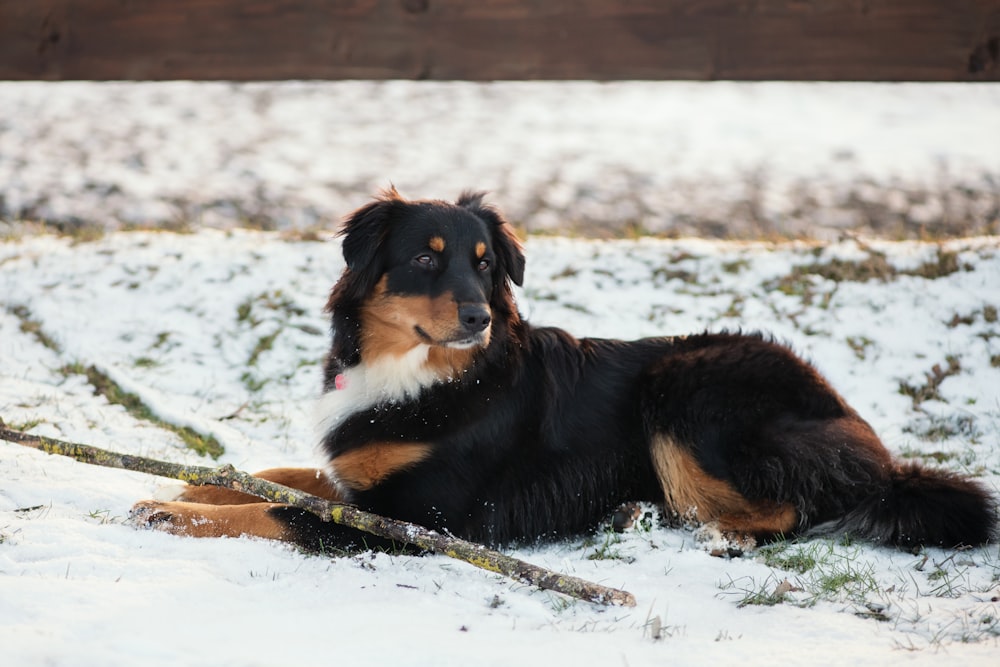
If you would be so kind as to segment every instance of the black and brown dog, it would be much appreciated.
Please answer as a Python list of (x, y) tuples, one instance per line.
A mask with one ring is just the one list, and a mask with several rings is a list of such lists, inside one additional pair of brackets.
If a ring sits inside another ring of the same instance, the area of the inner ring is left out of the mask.
[[(477, 194), (465, 194), (454, 203), (405, 200), (392, 189), (348, 218), (342, 237), (347, 266), (329, 297), (333, 336), (319, 408), (324, 469), (276, 469), (259, 473), (260, 477), (486, 544), (504, 544), (561, 537), (594, 528), (626, 501), (662, 502), (668, 514), (701, 523), (704, 534), (725, 538), (742, 550), (779, 535), (837, 532), (896, 546), (979, 544), (995, 536), (996, 502), (982, 485), (951, 473), (893, 460), (873, 430), (814, 369), (783, 346), (758, 335), (718, 333), (634, 341), (578, 339), (557, 328), (532, 328), (518, 314), (509, 283), (522, 284), (525, 262), (521, 247), (507, 222)], [(177, 502), (140, 502), (134, 512), (139, 522), (172, 532), (197, 536), (250, 535), (289, 541), (311, 548), (354, 548), (379, 542), (351, 529), (322, 522), (303, 510), (212, 487), (187, 487)]]

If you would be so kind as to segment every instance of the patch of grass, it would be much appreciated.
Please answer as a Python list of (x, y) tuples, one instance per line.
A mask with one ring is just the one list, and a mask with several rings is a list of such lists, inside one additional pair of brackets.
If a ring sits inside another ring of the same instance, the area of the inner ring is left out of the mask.
[(95, 225), (83, 225), (65, 235), (70, 236), (74, 245), (78, 244), (94, 242), (103, 239), (106, 234), (105, 228)]
[(136, 367), (141, 368), (152, 368), (160, 365), (160, 363), (154, 359), (149, 357), (143, 356), (135, 359), (133, 363)]
[(733, 261), (724, 262), (721, 266), (722, 271), (729, 274), (737, 275), (750, 267), (750, 261), (743, 259), (731, 260)]
[(224, 448), (214, 436), (202, 434), (187, 426), (181, 426), (166, 421), (157, 416), (137, 395), (126, 391), (106, 374), (92, 365), (88, 366), (78, 363), (64, 365), (61, 370), (64, 375), (77, 374), (85, 376), (88, 382), (94, 389), (95, 394), (103, 396), (110, 403), (120, 405), (134, 418), (151, 423), (159, 427), (172, 432), (179, 436), (186, 446), (203, 456), (210, 456), (215, 460), (224, 453)]
[(780, 541), (761, 547), (758, 551), (758, 556), (767, 566), (802, 574), (816, 567), (817, 559), (814, 545), (797, 545), (784, 541)]
[(571, 302), (566, 302), (561, 305), (567, 309), (576, 311), (585, 314), (590, 315), (594, 314), (584, 305)]
[(802, 544), (779, 542), (762, 548), (758, 554), (767, 566), (796, 573), (793, 580), (772, 571), (761, 581), (749, 576), (721, 583), (719, 587), (723, 594), (740, 596), (738, 606), (771, 606), (782, 603), (788, 603), (807, 608), (821, 601), (835, 600), (852, 602), (870, 610), (869, 596), (880, 593), (879, 585), (874, 575), (874, 565), (862, 557), (862, 549), (827, 540), (818, 540)]
[(577, 276), (579, 273), (579, 269), (575, 267), (570, 266), (566, 266), (563, 270), (551, 276), (550, 280), (558, 280), (566, 278), (571, 278)]
[(868, 561), (863, 561), (850, 557), (845, 557), (835, 562), (820, 562), (815, 570), (816, 576), (810, 583), (810, 590), (818, 597), (822, 599), (846, 595), (853, 599), (864, 600), (865, 595), (878, 589), (878, 583), (874, 576), (874, 564)]
[(988, 324), (993, 324), (997, 322), (998, 315), (996, 306), (986, 305), (981, 309), (975, 310), (969, 313), (962, 315), (955, 313), (951, 319), (945, 324), (950, 328), (955, 328), (961, 325), (968, 326), (974, 324), (979, 316), (982, 316), (984, 322)]
[(735, 294), (726, 310), (721, 313), (721, 317), (740, 318), (743, 313), (743, 309), (746, 299), (744, 295), (740, 294)]
[(556, 595), (549, 596), (550, 607), (554, 613), (559, 614), (564, 612), (574, 607), (576, 602), (572, 598)]
[(291, 317), (305, 315), (305, 310), (298, 306), (279, 289), (264, 292), (248, 297), (237, 305), (237, 322), (241, 324), (247, 324), (253, 329), (265, 320), (254, 311), (264, 310), (275, 312), (283, 316), (286, 320)]
[(787, 276), (765, 283), (764, 287), (769, 291), (777, 291), (787, 296), (799, 297), (805, 306), (811, 305), (815, 297), (817, 290), (811, 275), (803, 272), (794, 271)]
[(32, 220), (20, 221), (13, 233), (19, 234), (16, 238), (29, 234), (34, 235), (45, 233), (53, 233), (60, 237), (70, 239), (72, 245), (96, 241), (105, 237), (107, 229), (103, 224), (83, 220), (74, 216), (65, 218), (45, 220)]
[(541, 291), (536, 288), (529, 287), (525, 289), (525, 297), (531, 300), (542, 301), (556, 301), (559, 299), (558, 295), (553, 292), (547, 291)]
[(698, 283), (698, 273), (681, 269), (670, 269), (662, 267), (653, 270), (653, 277), (654, 281), (658, 280), (663, 282), (667, 282), (673, 280), (677, 280), (687, 284)]
[[(258, 336), (248, 356), (246, 363), (248, 367), (256, 367), (264, 354), (273, 349), (277, 339), (288, 328), (300, 330), (310, 335), (322, 335), (322, 331), (309, 324), (291, 322), (292, 318), (303, 317), (307, 312), (279, 289), (262, 292), (248, 297), (238, 304), (236, 311), (236, 320), (239, 325), (254, 329), (266, 322), (275, 328), (268, 333)], [(249, 371), (243, 374), (241, 379), (249, 391), (257, 393), (269, 380), (259, 380)]]
[(64, 374), (81, 374), (85, 376), (88, 382), (94, 389), (94, 393), (105, 397), (109, 403), (123, 406), (129, 414), (135, 418), (147, 421), (153, 421), (155, 416), (149, 407), (136, 395), (125, 391), (107, 375), (92, 365), (87, 366), (78, 363), (64, 366), (62, 370)]
[[(912, 566), (912, 571), (923, 573), (926, 586), (919, 585), (916, 575), (911, 575), (920, 595), (944, 598), (957, 598), (972, 593), (988, 593), (992, 591), (996, 580), (994, 575), (994, 582), (986, 584), (973, 584), (970, 573), (981, 568), (992, 568), (996, 571), (996, 561), (988, 547), (979, 552), (973, 551), (955, 551), (939, 562), (930, 560), (930, 554), (924, 554), (922, 559)], [(932, 565), (928, 570), (928, 564)]]
[(939, 465), (958, 458), (958, 454), (953, 452), (944, 452), (940, 451), (924, 452), (911, 448), (904, 448), (900, 453), (901, 458), (918, 458), (933, 461)]
[(959, 359), (953, 355), (948, 355), (945, 360), (946, 367), (936, 363), (925, 375), (926, 381), (921, 385), (914, 385), (902, 380), (899, 385), (899, 393), (910, 397), (914, 408), (919, 408), (920, 404), (928, 400), (942, 400), (939, 389), (944, 380), (961, 372), (961, 365)]
[(40, 344), (50, 350), (57, 353), (62, 352), (58, 343), (44, 331), (41, 322), (34, 319), (29, 308), (22, 304), (13, 304), (7, 306), (7, 311), (19, 320), (20, 324), (20, 331), (31, 336)]
[(111, 510), (107, 509), (102, 509), (100, 510), (94, 510), (88, 513), (88, 518), (96, 520), (101, 524), (115, 523), (119, 521), (119, 517), (115, 517), (111, 515)]
[(792, 591), (781, 584), (788, 580), (779, 580), (772, 574), (760, 582), (749, 576), (736, 579), (729, 578), (728, 582), (720, 584), (719, 588), (726, 594), (735, 594), (741, 596), (737, 603), (737, 607), (756, 606), (773, 606), (784, 602), (787, 594)]
[(976, 643), (988, 639), (995, 639), (1000, 637), (1000, 616), (990, 613), (984, 613), (975, 618), (966, 619), (965, 627), (957, 639), (963, 643)]
[(300, 317), (306, 314), (307, 310), (299, 306), (289, 297), (284, 294), (282, 290), (277, 289), (261, 293), (254, 300), (254, 305), (283, 314), (286, 318), (296, 317)]
[(953, 251), (948, 251), (938, 246), (937, 251), (937, 255), (935, 259), (924, 263), (915, 269), (907, 271), (901, 272), (906, 275), (910, 275), (920, 277), (927, 279), (934, 279), (948, 276), (961, 270), (970, 270), (970, 267), (960, 265), (958, 259), (958, 253)]
[[(903, 430), (929, 442), (937, 442), (960, 437), (974, 443), (979, 441), (982, 436), (975, 417), (966, 413), (958, 413), (944, 416), (930, 415), (905, 426)], [(947, 455), (952, 459), (957, 455)], [(933, 456), (926, 454), (921, 454), (921, 456)]]
[(252, 327), (254, 325), (250, 319), (253, 307), (253, 301), (251, 297), (249, 297), (237, 305), (237, 314), (236, 319), (238, 323), (250, 323)]
[(835, 258), (825, 263), (815, 263), (811, 265), (802, 267), (796, 267), (796, 270), (813, 275), (817, 275), (825, 279), (835, 282), (866, 282), (873, 280), (887, 282), (897, 275), (896, 269), (890, 264), (884, 254), (870, 251), (867, 259), (852, 261)]
[(931, 279), (948, 276), (960, 270), (970, 270), (969, 266), (959, 264), (957, 253), (944, 250), (939, 245), (935, 259), (928, 261), (913, 269), (898, 269), (890, 264), (885, 254), (868, 248), (866, 258), (858, 260), (831, 259), (825, 262), (815, 262), (794, 267), (788, 275), (765, 283), (764, 288), (771, 290), (776, 290), (789, 295), (806, 295), (814, 292), (813, 277), (817, 277), (837, 283), (848, 282), (867, 282), (873, 280), (888, 282), (899, 276), (913, 276)]
[(701, 259), (701, 256), (685, 250), (681, 250), (673, 253), (669, 258), (670, 263), (674, 264), (690, 260), (697, 260)]
[(247, 360), (248, 366), (255, 366), (263, 353), (272, 349), (275, 341), (283, 329), (280, 327), (273, 332), (259, 338)]
[(307, 324), (292, 324), (291, 327), (309, 335), (314, 336), (324, 336), (324, 331), (314, 326)]
[(869, 349), (874, 345), (874, 341), (866, 336), (853, 336), (847, 338), (846, 342), (859, 360), (866, 360), (867, 358)]
[(603, 532), (604, 538), (602, 543), (594, 545), (592, 542), (591, 545), (596, 547), (593, 552), (587, 555), (587, 560), (615, 560), (627, 562), (631, 562), (635, 559), (631, 557), (623, 555), (619, 547), (622, 541), (621, 535), (609, 529)]
[(245, 371), (241, 376), (241, 381), (246, 389), (251, 393), (256, 393), (260, 391), (268, 384), (269, 380), (265, 378), (259, 378), (249, 371)]
[(961, 325), (972, 325), (975, 321), (975, 312), (967, 315), (960, 315), (957, 313), (945, 324), (949, 328), (956, 328)]
[(10, 428), (17, 431), (25, 432), (29, 431), (37, 426), (47, 422), (43, 419), (38, 418), (34, 419), (30, 419), (26, 421), (13, 423), (6, 425)]
[(310, 227), (300, 229), (296, 228), (290, 229), (285, 229), (280, 232), (279, 237), (282, 241), (289, 242), (325, 242), (331, 235), (330, 231), (322, 227)]
[(157, 334), (156, 338), (154, 342), (150, 347), (150, 349), (160, 349), (164, 347), (169, 341), (173, 332), (165, 331)]

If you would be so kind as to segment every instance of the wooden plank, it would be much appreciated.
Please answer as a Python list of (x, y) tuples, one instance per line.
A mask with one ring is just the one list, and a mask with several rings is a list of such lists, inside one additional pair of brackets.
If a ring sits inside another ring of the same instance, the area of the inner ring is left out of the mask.
[(1000, 0), (220, 0), (0, 0), (0, 80), (131, 80), (430, 79), (441, 80), (584, 79), (1000, 81)]

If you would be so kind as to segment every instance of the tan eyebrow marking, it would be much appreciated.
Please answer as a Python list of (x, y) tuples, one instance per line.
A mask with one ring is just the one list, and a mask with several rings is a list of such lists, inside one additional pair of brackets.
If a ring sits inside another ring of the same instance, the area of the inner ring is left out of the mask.
[(475, 247), (475, 251), (477, 258), (481, 258), (485, 255), (486, 249), (486, 244), (480, 240)]
[(445, 241), (441, 236), (436, 236), (431, 238), (428, 244), (429, 247), (436, 252), (442, 252), (445, 247)]

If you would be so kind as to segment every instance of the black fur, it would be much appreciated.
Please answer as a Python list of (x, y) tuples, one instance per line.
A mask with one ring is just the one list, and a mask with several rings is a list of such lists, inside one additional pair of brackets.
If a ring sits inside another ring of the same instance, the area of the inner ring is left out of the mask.
[[(348, 500), (366, 509), (493, 545), (553, 538), (590, 530), (627, 501), (664, 501), (664, 493), (650, 452), (657, 442), (668, 442), (696, 460), (698, 470), (752, 504), (771, 501), (795, 507), (795, 532), (836, 531), (902, 547), (924, 544), (949, 546), (987, 542), (994, 534), (997, 518), (993, 499), (980, 484), (953, 474), (894, 462), (871, 429), (809, 364), (764, 336), (724, 333), (633, 341), (578, 339), (559, 329), (530, 327), (517, 313), (509, 283), (523, 281), (524, 256), (507, 223), (476, 194), (465, 194), (455, 203), (405, 201), (393, 191), (356, 212), (345, 224), (343, 247), (347, 268), (330, 295), (334, 337), (325, 369), (325, 391), (335, 391), (338, 375), (365, 365), (363, 311), (381, 280), (393, 294), (433, 296), (462, 290), (464, 303), (480, 293), (492, 315), (489, 345), (476, 350), (462, 372), (402, 397), (377, 401), (341, 418), (324, 436), (323, 449), (331, 461), (373, 443), (430, 443), (430, 456), (366, 489), (347, 490)], [(297, 541), (313, 546), (347, 547), (378, 543), (347, 529), (326, 525), (293, 508), (275, 511), (295, 529)], [(432, 275), (411, 265), (432, 232), (448, 243)], [(478, 238), (488, 244), (489, 271), (474, 273), (466, 259)]]

